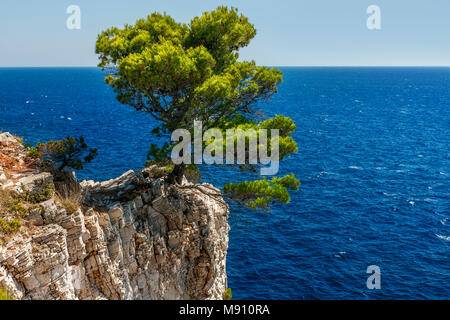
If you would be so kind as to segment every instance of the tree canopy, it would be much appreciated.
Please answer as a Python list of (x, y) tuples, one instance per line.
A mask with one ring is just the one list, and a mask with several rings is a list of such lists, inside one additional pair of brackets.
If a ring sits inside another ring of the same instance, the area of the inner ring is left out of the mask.
[[(290, 118), (280, 116), (262, 121), (258, 115), (257, 103), (266, 101), (277, 92), (277, 87), (282, 81), (282, 72), (278, 69), (259, 66), (253, 61), (239, 61), (239, 50), (249, 44), (256, 34), (256, 28), (237, 9), (221, 6), (192, 19), (189, 24), (179, 23), (166, 14), (153, 13), (146, 18), (138, 20), (134, 25), (126, 25), (122, 28), (112, 27), (100, 33), (95, 47), (100, 60), (99, 67), (111, 70), (105, 80), (115, 91), (118, 101), (150, 114), (160, 124), (152, 132), (160, 137), (166, 137), (175, 130), (182, 128), (193, 132), (194, 121), (202, 121), (203, 129), (216, 128), (223, 130), (234, 128), (273, 128), (280, 129), (280, 159), (297, 150), (297, 145), (291, 136), (296, 127)], [(259, 192), (236, 183), (235, 188), (230, 185), (224, 190), (231, 196), (240, 193), (241, 198), (244, 189), (248, 190), (246, 199), (251, 199), (262, 206), (268, 205), (271, 200), (285, 202), (289, 201), (289, 194), (280, 196), (278, 190), (274, 195), (273, 187), (280, 188), (287, 191), (286, 187), (297, 188), (299, 183), (294, 176), (295, 181), (287, 178), (292, 183), (287, 186), (274, 178), (270, 182), (263, 180), (254, 183), (269, 183), (269, 187), (258, 188)], [(149, 156), (155, 160), (163, 160), (175, 144), (169, 140), (160, 147), (153, 145)], [(186, 165), (175, 165), (169, 178), (172, 183), (181, 182), (181, 178), (186, 172)], [(255, 207), (254, 201), (248, 206)]]

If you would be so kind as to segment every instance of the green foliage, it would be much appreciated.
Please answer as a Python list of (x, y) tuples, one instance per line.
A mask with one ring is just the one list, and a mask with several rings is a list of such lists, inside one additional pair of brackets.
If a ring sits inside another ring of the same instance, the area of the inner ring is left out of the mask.
[(222, 6), (211, 12), (206, 12), (200, 17), (195, 17), (190, 23), (190, 29), (185, 41), (185, 45), (189, 47), (205, 47), (214, 59), (216, 63), (215, 67), (218, 71), (222, 71), (225, 67), (233, 64), (237, 61), (238, 55), (236, 51), (240, 48), (247, 46), (256, 34), (256, 30), (253, 25), (249, 23), (248, 19), (242, 15), (239, 15), (237, 9), (231, 9)]
[[(220, 6), (216, 10), (204, 13), (199, 17), (195, 17), (187, 24), (179, 23), (165, 14), (154, 13), (138, 21), (133, 25), (126, 25), (122, 28), (112, 27), (102, 32), (97, 38), (96, 51), (100, 58), (99, 67), (111, 71), (104, 81), (115, 90), (118, 101), (149, 114), (158, 121), (159, 126), (151, 132), (159, 138), (165, 137), (175, 129), (184, 128), (193, 133), (194, 120), (201, 121), (204, 129), (217, 128), (221, 130), (254, 128), (258, 136), (261, 129), (280, 129), (279, 146), (281, 159), (298, 150), (297, 145), (291, 136), (296, 128), (292, 119), (280, 116), (258, 123), (255, 119), (257, 112), (256, 105), (269, 99), (278, 91), (278, 86), (282, 81), (282, 72), (274, 68), (259, 66), (253, 61), (238, 61), (239, 50), (249, 44), (256, 34), (256, 28), (237, 9)], [(246, 203), (251, 207), (263, 207), (274, 201), (289, 202), (289, 194), (281, 179), (251, 183), (246, 188), (229, 186), (226, 191), (244, 197), (244, 191), (252, 192), (256, 195), (246, 195), (252, 199)], [(149, 152), (147, 165), (170, 165), (169, 154), (175, 144), (166, 142), (160, 147), (152, 145)], [(167, 180), (171, 183), (180, 182), (183, 175), (187, 173), (192, 177), (200, 179), (197, 166), (176, 165)], [(267, 147), (270, 156), (272, 142)], [(157, 172), (161, 175), (167, 172)]]
[(232, 293), (231, 288), (227, 288), (224, 293), (223, 296), (223, 300), (231, 300), (232, 298)]
[(39, 150), (35, 147), (30, 146), (28, 152), (27, 150), (27, 155), (32, 158), (39, 158), (40, 154)]
[(145, 165), (147, 167), (152, 167), (150, 173), (152, 178), (156, 178), (157, 179), (166, 176), (172, 172), (174, 167), (171, 162), (169, 158), (169, 145), (166, 141), (162, 147), (159, 147), (155, 144), (151, 144), (150, 149), (147, 155), (148, 160)]
[(264, 67), (257, 67), (254, 62), (237, 62), (239, 48), (247, 46), (256, 33), (254, 28), (243, 15), (239, 15), (236, 8), (219, 7), (214, 11), (205, 13), (200, 17), (196, 17), (187, 25), (175, 22), (172, 18), (164, 14), (154, 13), (145, 19), (138, 20), (134, 26), (127, 25), (122, 29), (113, 27), (101, 33), (98, 37), (96, 51), (100, 56), (99, 66), (103, 68), (113, 66), (112, 73), (104, 80), (115, 89), (119, 102), (130, 105), (138, 110), (145, 111), (161, 121), (161, 127), (170, 131), (179, 128), (192, 129), (194, 119), (203, 121), (205, 127), (214, 127), (225, 117), (237, 114), (251, 114), (250, 106), (259, 101), (265, 100), (277, 91), (277, 86), (282, 80), (281, 71)]
[(260, 128), (269, 130), (274, 129), (278, 129), (279, 131), (280, 136), (285, 137), (286, 137), (294, 133), (296, 128), (295, 124), (291, 118), (279, 115), (276, 115), (275, 117), (264, 121), (259, 124)]
[(185, 172), (185, 176), (187, 180), (194, 183), (198, 183), (201, 179), (201, 174), (197, 165), (193, 164), (188, 164)]
[(0, 287), (0, 301), (10, 300), (14, 300), (12, 296), (10, 295), (8, 291)]
[(281, 185), (286, 188), (288, 188), (294, 190), (298, 190), (298, 188), (300, 185), (300, 181), (292, 174), (288, 174), (282, 178), (276, 177), (272, 178), (272, 183)]
[(166, 176), (172, 172), (173, 170), (173, 166), (168, 166), (170, 167), (153, 167), (151, 170), (151, 177), (157, 179)]
[(167, 142), (165, 142), (163, 146), (159, 147), (155, 144), (151, 144), (150, 149), (147, 155), (147, 160), (148, 160), (146, 164), (147, 167), (151, 165), (166, 165), (170, 164), (169, 154), (171, 149), (171, 148)]
[[(22, 194), (15, 193), (10, 191), (0, 190), (0, 212), (1, 216), (0, 221), (0, 234), (10, 234), (15, 232), (19, 230), (22, 225), (21, 220), (27, 217), (32, 210), (36, 209), (36, 205), (31, 203), (30, 199), (35, 201), (35, 197), (30, 198), (29, 194), (26, 193)], [(40, 198), (41, 194), (39, 193), (36, 197)]]
[[(152, 143), (149, 151), (147, 155), (147, 160), (145, 166), (150, 167), (156, 165), (157, 167), (152, 168), (151, 172), (152, 178), (159, 178), (164, 177), (168, 175), (173, 172), (174, 166), (171, 161), (169, 157), (170, 152), (173, 145), (171, 147), (168, 143), (164, 143), (163, 147), (160, 147)], [(195, 182), (199, 182), (201, 178), (200, 172), (197, 165), (193, 164), (187, 164), (185, 171), (185, 176), (188, 181)]]
[(5, 219), (0, 218), (0, 231), (1, 231), (6, 234), (14, 233), (15, 232), (19, 230), (22, 225), (19, 219), (13, 219), (9, 221)]
[(25, 201), (33, 203), (39, 203), (50, 199), (54, 194), (54, 187), (53, 183), (49, 183), (47, 184), (42, 186), (36, 190), (32, 192), (31, 192), (27, 190), (22, 186), (23, 194), (21, 198)]
[(83, 137), (78, 138), (70, 137), (65, 138), (65, 139), (43, 143), (38, 143), (36, 148), (40, 159), (43, 165), (50, 165), (55, 164), (60, 171), (66, 167), (68, 167), (79, 170), (83, 169), (85, 163), (91, 162), (98, 154), (97, 149), (88, 149)]
[(11, 214), (19, 218), (22, 218), (28, 216), (28, 210), (25, 204), (22, 196), (17, 193), (13, 191), (0, 190), (0, 213), (5, 214)]
[(14, 198), (10, 198), (8, 201), (8, 207), (9, 211), (17, 216), (17, 217), (24, 218), (28, 216), (29, 212), (27, 208), (25, 208), (21, 200), (19, 199)]
[(270, 180), (265, 178), (261, 180), (249, 181), (238, 183), (229, 183), (224, 186), (224, 193), (228, 196), (243, 203), (248, 207), (252, 209), (268, 207), (272, 202), (289, 203), (290, 197), (288, 189), (297, 190), (300, 183), (292, 173), (281, 178), (275, 177)]
[[(271, 149), (273, 143), (271, 135), (271, 129), (279, 129), (279, 160), (283, 160), (287, 156), (298, 151), (297, 145), (293, 138), (289, 136), (295, 132), (296, 126), (293, 121), (293, 120), (287, 117), (276, 115), (276, 118), (271, 118), (258, 124), (254, 121), (247, 121), (239, 117), (237, 117), (223, 121), (222, 124), (224, 129), (222, 129), (223, 137), (223, 141), (220, 141), (213, 139), (205, 143), (206, 145), (215, 144), (223, 146), (223, 153), (225, 154), (228, 143), (233, 142), (235, 146), (234, 150), (237, 151), (237, 143), (240, 138), (245, 138), (245, 147), (248, 152), (249, 147), (249, 143), (251, 136), (246, 133), (247, 129), (253, 129), (255, 133), (253, 137), (259, 140), (260, 139), (261, 129), (266, 129), (268, 140), (268, 155), (270, 156), (272, 148)], [(234, 131), (234, 139), (228, 139), (226, 130), (233, 129)], [(260, 144), (257, 147), (258, 150), (263, 146)]]
[(43, 210), (43, 208), (36, 203), (48, 200), (53, 194), (53, 184), (44, 186), (36, 192), (32, 193), (25, 191), (21, 194), (12, 191), (0, 190), (0, 234), (10, 234), (19, 230), (22, 225), (21, 220), (27, 217), (32, 210)]
[(140, 53), (153, 43), (160, 43), (163, 41), (169, 41), (175, 44), (180, 44), (185, 36), (187, 29), (185, 25), (177, 23), (169, 16), (165, 14), (160, 14), (155, 12), (144, 19), (139, 19), (134, 26), (127, 25), (122, 29), (114, 27), (102, 32), (98, 37), (96, 45), (96, 51), (99, 55), (100, 61), (99, 66), (106, 67), (118, 64), (120, 60), (132, 54)]

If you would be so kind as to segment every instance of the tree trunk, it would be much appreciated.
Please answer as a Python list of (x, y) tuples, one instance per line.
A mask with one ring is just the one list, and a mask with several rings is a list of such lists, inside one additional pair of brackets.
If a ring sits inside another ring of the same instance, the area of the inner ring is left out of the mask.
[(181, 185), (183, 180), (184, 175), (186, 170), (186, 164), (178, 164), (180, 165), (175, 165), (173, 171), (169, 174), (167, 178), (167, 182), (170, 184), (176, 184), (176, 183)]

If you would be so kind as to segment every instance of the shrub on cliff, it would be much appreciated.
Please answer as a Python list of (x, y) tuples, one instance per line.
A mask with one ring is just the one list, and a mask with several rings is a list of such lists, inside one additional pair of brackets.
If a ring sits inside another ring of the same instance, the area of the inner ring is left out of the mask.
[[(248, 128), (255, 129), (258, 135), (261, 129), (280, 129), (280, 160), (297, 151), (297, 145), (291, 136), (296, 127), (291, 118), (280, 116), (264, 121), (259, 121), (257, 104), (268, 100), (278, 91), (277, 87), (282, 81), (282, 72), (276, 69), (256, 65), (254, 61), (238, 61), (239, 50), (248, 45), (257, 32), (254, 26), (237, 9), (221, 6), (214, 10), (192, 19), (188, 25), (177, 22), (166, 14), (154, 13), (143, 19), (138, 20), (135, 25), (127, 25), (122, 29), (113, 27), (102, 32), (98, 37), (96, 48), (100, 60), (99, 67), (110, 70), (110, 74), (105, 78), (105, 82), (113, 88), (119, 102), (130, 105), (137, 110), (148, 113), (160, 123), (152, 132), (157, 136), (169, 140), (169, 134), (177, 129), (185, 129), (190, 132), (195, 132), (194, 121), (201, 121), (204, 130), (215, 128), (219, 130)], [(229, 184), (225, 190), (230, 198), (244, 199), (251, 208), (266, 206), (275, 201), (289, 202), (289, 194), (284, 181), (289, 180), (292, 190), (299, 186), (299, 181), (288, 176), (283, 180), (257, 180), (233, 186)], [(168, 164), (169, 154), (178, 142), (166, 142), (160, 147), (152, 145), (149, 155), (154, 162)], [(173, 168), (166, 178), (169, 183), (180, 183), (188, 168), (187, 163), (173, 164)], [(249, 169), (255, 165), (247, 160), (241, 168)], [(205, 147), (212, 141), (201, 141)], [(246, 137), (246, 149), (250, 147)]]
[(0, 218), (0, 232), (7, 234), (13, 233), (17, 231), (21, 228), (22, 224), (20, 221), (21, 220), (16, 219), (8, 220)]
[(223, 300), (231, 300), (232, 298), (232, 293), (231, 288), (227, 288), (223, 294)]
[(42, 191), (32, 196), (31, 193), (27, 192), (20, 194), (14, 191), (0, 190), (0, 245), (3, 236), (15, 233), (21, 228), (25, 218), (29, 215), (30, 211), (39, 206), (35, 203), (46, 200), (49, 198), (41, 198), (47, 191)]
[(62, 170), (67, 167), (78, 170), (83, 169), (84, 165), (92, 161), (98, 155), (97, 149), (89, 148), (85, 142), (83, 137), (78, 138), (68, 137), (61, 140), (51, 141), (44, 143), (39, 142), (35, 149), (31, 149), (29, 152), (39, 158), (41, 165), (48, 166), (56, 166), (58, 170)]
[(34, 147), (25, 143), (28, 157), (34, 158), (41, 169), (51, 173), (53, 177), (53, 182), (57, 192), (63, 198), (71, 198), (78, 195), (80, 192), (79, 184), (71, 170), (65, 169), (73, 169), (80, 170), (84, 168), (85, 164), (89, 163), (96, 157), (98, 153), (97, 149), (92, 148), (88, 148), (83, 137), (75, 138), (70, 136), (61, 140), (50, 141), (44, 143), (40, 142)]

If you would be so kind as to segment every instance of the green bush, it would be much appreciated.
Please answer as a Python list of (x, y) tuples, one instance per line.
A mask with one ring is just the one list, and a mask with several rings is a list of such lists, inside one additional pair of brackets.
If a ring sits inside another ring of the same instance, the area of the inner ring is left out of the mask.
[(39, 203), (50, 199), (53, 195), (55, 190), (54, 191), (54, 186), (51, 182), (41, 188), (36, 192), (30, 192), (24, 189), (23, 185), (22, 188), (24, 191), (23, 200), (33, 203)]
[(232, 299), (232, 295), (231, 288), (227, 288), (224, 293), (223, 295), (223, 299), (226, 300), (230, 300)]
[[(97, 37), (96, 52), (99, 56), (100, 62), (98, 66), (109, 71), (105, 78), (105, 82), (112, 87), (120, 103), (129, 105), (136, 110), (145, 112), (157, 120), (157, 126), (152, 132), (161, 142), (151, 145), (148, 157), (148, 166), (154, 161), (166, 161), (168, 155), (180, 141), (168, 141), (171, 132), (177, 129), (186, 129), (191, 135), (195, 133), (196, 121), (200, 121), (204, 130), (215, 128), (224, 131), (228, 129), (254, 129), (258, 135), (264, 132), (260, 129), (280, 129), (279, 152), (280, 160), (299, 150), (291, 135), (297, 127), (292, 119), (278, 115), (274, 118), (261, 122), (254, 120), (260, 118), (259, 103), (267, 101), (278, 91), (278, 85), (282, 83), (282, 70), (257, 65), (253, 60), (243, 62), (239, 57), (239, 50), (247, 46), (256, 35), (256, 30), (253, 24), (235, 8), (220, 6), (193, 19), (187, 24), (178, 22), (168, 15), (155, 12), (145, 18), (137, 20), (134, 25), (128, 25), (123, 28), (112, 27), (101, 32)], [(170, 184), (181, 184), (188, 168), (185, 163), (178, 163), (167, 177), (166, 181)], [(204, 142), (212, 153), (216, 151), (215, 140)], [(199, 179), (198, 171), (194, 169), (189, 175), (194, 179)], [(271, 155), (272, 138), (270, 134), (267, 150)], [(263, 205), (261, 199), (255, 205)]]
[(1, 231), (6, 234), (9, 234), (18, 231), (21, 227), (22, 226), (21, 222), (17, 219), (13, 219), (10, 221), (5, 220), (0, 218), (0, 231)]
[(29, 150), (27, 151), (27, 155), (32, 158), (39, 158), (40, 154), (40, 153), (36, 147), (29, 147)]
[(11, 198), (8, 202), (8, 208), (11, 213), (18, 217), (23, 218), (27, 217), (29, 213), (28, 209), (24, 207), (23, 203), (18, 199)]
[(266, 179), (251, 181), (246, 181), (239, 183), (229, 183), (224, 186), (224, 193), (231, 198), (241, 202), (251, 209), (261, 208), (265, 208), (269, 207), (271, 203), (275, 202), (284, 203), (289, 203), (290, 197), (288, 189), (297, 190), (300, 183), (293, 174), (290, 174), (283, 177), (284, 178), (275, 177), (270, 180)]
[(2, 288), (0, 288), (0, 301), (5, 300), (13, 300), (13, 297), (10, 295), (8, 291)]
[(160, 178), (166, 176), (172, 172), (173, 168), (173, 166), (169, 166), (171, 167), (165, 167), (159, 168), (161, 167), (155, 167), (151, 169), (151, 176), (154, 178)]
[(83, 137), (78, 138), (68, 137), (61, 140), (51, 141), (44, 143), (38, 143), (36, 147), (29, 150), (32, 154), (39, 158), (42, 166), (45, 167), (51, 167), (55, 165), (61, 170), (67, 167), (79, 170), (84, 169), (84, 164), (89, 163), (97, 156), (98, 150), (93, 148), (89, 148), (85, 142)]

